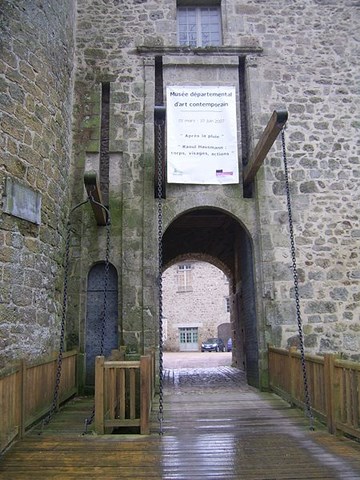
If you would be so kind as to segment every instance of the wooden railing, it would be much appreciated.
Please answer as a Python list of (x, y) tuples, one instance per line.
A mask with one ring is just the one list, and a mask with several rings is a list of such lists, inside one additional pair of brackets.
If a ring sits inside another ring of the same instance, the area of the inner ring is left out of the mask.
[[(15, 438), (22, 438), (27, 428), (48, 413), (52, 405), (57, 365), (57, 355), (48, 359), (27, 365), (24, 361), (10, 368), (0, 371), (0, 451), (4, 450)], [(63, 356), (58, 404), (64, 401), (77, 393), (77, 351), (63, 353)]]
[(95, 430), (98, 435), (110, 432), (117, 428), (138, 427), (139, 433), (148, 435), (150, 430), (149, 421), (152, 402), (155, 391), (155, 355), (140, 356), (140, 361), (107, 361), (102, 357), (96, 357), (95, 376)]
[[(326, 424), (330, 433), (342, 432), (360, 439), (360, 363), (342, 360), (331, 354), (327, 354), (323, 357), (312, 355), (306, 355), (305, 359), (307, 376), (312, 409), (314, 414)], [(272, 390), (295, 405), (304, 407), (304, 387), (302, 366), (300, 353), (294, 347), (289, 350), (269, 347), (268, 351), (269, 359), (269, 383)]]

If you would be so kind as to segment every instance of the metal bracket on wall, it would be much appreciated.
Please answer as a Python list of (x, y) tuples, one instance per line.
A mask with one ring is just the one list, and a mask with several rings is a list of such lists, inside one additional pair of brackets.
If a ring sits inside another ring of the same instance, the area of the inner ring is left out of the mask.
[(266, 156), (285, 124), (288, 118), (288, 111), (274, 111), (253, 152), (248, 162), (243, 171), (243, 179), (244, 185), (249, 185), (254, 179)]
[(96, 172), (92, 170), (84, 173), (84, 182), (88, 197), (90, 200), (91, 206), (98, 226), (105, 226), (107, 223), (107, 219), (106, 210), (100, 205), (103, 205), (102, 197), (99, 183)]

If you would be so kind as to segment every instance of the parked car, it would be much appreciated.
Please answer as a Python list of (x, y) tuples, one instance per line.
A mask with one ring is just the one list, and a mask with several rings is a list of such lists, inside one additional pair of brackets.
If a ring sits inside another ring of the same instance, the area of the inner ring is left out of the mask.
[(225, 345), (222, 339), (218, 338), (208, 338), (206, 341), (201, 344), (201, 352), (209, 351), (209, 352), (213, 351), (220, 352), (225, 352), (226, 350)]
[(227, 342), (227, 351), (230, 352), (232, 351), (232, 338), (230, 337)]

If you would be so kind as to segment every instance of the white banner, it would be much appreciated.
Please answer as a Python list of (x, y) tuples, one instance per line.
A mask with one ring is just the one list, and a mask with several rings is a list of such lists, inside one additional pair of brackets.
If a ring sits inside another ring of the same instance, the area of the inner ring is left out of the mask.
[(236, 106), (236, 96), (235, 87), (219, 86), (171, 86), (166, 89), (167, 148), (167, 183), (206, 184), (233, 184), (239, 182), (237, 137)]

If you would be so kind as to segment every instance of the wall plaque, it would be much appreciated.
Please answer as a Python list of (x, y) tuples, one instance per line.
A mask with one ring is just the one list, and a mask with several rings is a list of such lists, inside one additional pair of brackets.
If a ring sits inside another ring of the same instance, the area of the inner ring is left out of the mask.
[(28, 221), (38, 225), (41, 223), (41, 194), (30, 188), (16, 181), (10, 177), (6, 177), (5, 195), (3, 205), (4, 212), (8, 214)]

